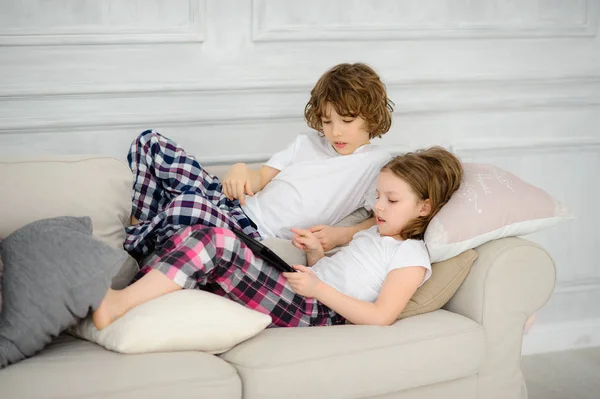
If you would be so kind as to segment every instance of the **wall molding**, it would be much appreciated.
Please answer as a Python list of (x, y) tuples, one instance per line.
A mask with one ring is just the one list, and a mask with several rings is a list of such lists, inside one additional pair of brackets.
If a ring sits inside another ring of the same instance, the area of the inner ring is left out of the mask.
[[(468, 18), (462, 19), (458, 17), (453, 21), (448, 21), (437, 26), (433, 25), (392, 23), (386, 24), (369, 24), (364, 21), (357, 23), (339, 23), (333, 17), (331, 23), (320, 25), (298, 22), (295, 18), (287, 24), (279, 22), (287, 15), (282, 11), (282, 17), (278, 18), (275, 26), (270, 25), (267, 14), (269, 0), (252, 0), (252, 40), (258, 42), (298, 41), (365, 40), (383, 40), (481, 38), (498, 39), (548, 37), (593, 37), (597, 35), (599, 0), (583, 0), (582, 5), (583, 20), (579, 23), (575, 22), (567, 23), (545, 21), (542, 17), (535, 23), (517, 25), (509, 23), (471, 23)], [(462, 10), (467, 16), (471, 10)], [(274, 3), (278, 6), (285, 7), (282, 3)]]
[[(553, 295), (557, 295), (577, 293), (581, 293), (591, 291), (596, 291), (600, 292), (600, 278), (589, 277), (584, 279), (573, 280), (558, 282), (553, 294)], [(600, 147), (600, 140), (598, 144)]]
[[(562, 138), (549, 142), (543, 139), (530, 139), (515, 143), (511, 141), (510, 146), (504, 146), (502, 142), (496, 141), (498, 146), (495, 150), (490, 143), (478, 150), (473, 146), (473, 151), (497, 151), (524, 152), (529, 153), (533, 151), (563, 152), (567, 149), (578, 151), (584, 150), (600, 152), (600, 138)], [(202, 164), (209, 165), (230, 164), (236, 162), (257, 163), (266, 161), (274, 154), (271, 152), (238, 152), (234, 155), (210, 155), (206, 154), (202, 155)], [(596, 279), (588, 280), (557, 282), (553, 295), (560, 295), (600, 290), (600, 281)], [(77, 129), (84, 135), (86, 130), (105, 130), (120, 129), (128, 127), (140, 132), (148, 126), (155, 126), (151, 123), (140, 123), (138, 124), (111, 126), (96, 126)], [(13, 134), (29, 134), (33, 135), (46, 133), (50, 131), (63, 132), (65, 128), (47, 129), (34, 129), (23, 132), (4, 132), (0, 130), (0, 139), (4, 135), (9, 136)], [(393, 144), (394, 145), (386, 145), (386, 149), (394, 156), (415, 149), (409, 146)], [(464, 154), (451, 143), (445, 146), (462, 158)], [(162, 128), (177, 126), (177, 124), (161, 123)]]
[[(195, 84), (99, 86), (65, 86), (58, 90), (46, 88), (0, 88), (0, 133), (15, 131), (69, 129), (86, 127), (173, 124), (213, 125), (218, 124), (261, 123), (265, 121), (303, 119), (302, 110), (312, 86), (292, 82), (279, 84), (223, 87)], [(410, 91), (411, 96), (396, 101), (396, 114), (400, 116), (452, 112), (478, 112), (512, 110), (521, 111), (544, 108), (566, 109), (600, 105), (600, 76), (547, 79), (523, 79), (390, 82), (387, 86), (391, 99)], [(457, 144), (457, 149), (464, 151), (503, 147), (512, 148), (510, 143), (469, 142)]]
[(83, 27), (79, 27), (72, 29), (52, 29), (42, 30), (36, 29), (0, 30), (0, 46), (64, 45), (131, 44), (168, 43), (201, 43), (205, 41), (206, 35), (206, 0), (188, 0), (189, 13), (187, 26), (179, 27), (148, 29), (134, 29), (108, 27), (104, 29), (95, 29)]
[(535, 323), (530, 331), (523, 339), (522, 354), (526, 355), (574, 349), (596, 346), (600, 346), (600, 319), (586, 319), (588, 320), (570, 321), (559, 323), (537, 324)]
[[(577, 151), (600, 151), (600, 137), (557, 137), (551, 138), (537, 137), (535, 138), (509, 139), (475, 140), (463, 141), (459, 141), (451, 145), (451, 149), (460, 156), (467, 156), (472, 153), (481, 155), (482, 152), (524, 152), (554, 152)], [(568, 283), (576, 286), (585, 283), (577, 281)], [(600, 280), (595, 282), (600, 288)]]

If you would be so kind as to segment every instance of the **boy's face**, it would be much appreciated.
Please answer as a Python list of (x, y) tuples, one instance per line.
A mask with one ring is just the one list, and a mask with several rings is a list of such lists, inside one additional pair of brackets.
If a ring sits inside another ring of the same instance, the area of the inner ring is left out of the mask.
[(366, 130), (366, 125), (364, 119), (360, 117), (353, 118), (338, 115), (331, 103), (327, 103), (324, 110), (323, 116), (321, 120), (324, 134), (332, 146), (339, 154), (344, 155), (352, 154), (357, 148), (370, 142), (369, 134)]
[(400, 239), (400, 232), (409, 222), (418, 217), (427, 215), (429, 211), (429, 207), (419, 200), (409, 184), (389, 171), (385, 170), (380, 172), (377, 181), (377, 201), (373, 209), (379, 231), (382, 236), (389, 236)]

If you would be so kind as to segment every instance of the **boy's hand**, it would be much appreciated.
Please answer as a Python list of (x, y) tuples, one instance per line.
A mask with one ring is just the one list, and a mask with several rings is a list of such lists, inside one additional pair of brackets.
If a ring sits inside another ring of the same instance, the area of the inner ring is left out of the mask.
[(295, 234), (292, 238), (292, 244), (298, 248), (304, 250), (308, 254), (320, 254), (324, 252), (324, 250), (319, 240), (310, 230), (306, 229), (293, 228), (289, 230)]
[(293, 291), (298, 294), (308, 298), (315, 298), (317, 295), (321, 281), (311, 269), (305, 266), (299, 265), (293, 265), (292, 267), (298, 271), (294, 272), (284, 272), (283, 275), (287, 280)]
[(307, 228), (319, 241), (324, 251), (328, 251), (340, 245), (347, 244), (351, 239), (346, 238), (346, 229), (343, 227), (335, 227), (324, 225), (318, 225)]
[(226, 175), (222, 182), (223, 192), (230, 200), (237, 199), (239, 200), (241, 205), (245, 205), (245, 194), (252, 196), (254, 195), (251, 187), (250, 174), (250, 168), (245, 164), (239, 163), (233, 165)]

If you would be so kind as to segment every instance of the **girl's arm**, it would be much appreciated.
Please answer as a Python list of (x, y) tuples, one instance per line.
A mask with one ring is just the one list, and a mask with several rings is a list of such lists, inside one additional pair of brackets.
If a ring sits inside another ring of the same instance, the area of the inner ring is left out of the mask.
[(263, 165), (260, 169), (256, 170), (250, 169), (248, 165), (243, 163), (233, 164), (223, 180), (223, 193), (230, 199), (238, 199), (242, 205), (245, 205), (245, 195), (253, 195), (257, 192), (263, 189), (265, 185), (271, 181), (280, 171), (269, 166)]
[(319, 289), (315, 298), (341, 315), (353, 324), (382, 325), (390, 325), (395, 322), (423, 280), (427, 269), (421, 266), (413, 266), (396, 269), (388, 273), (378, 297), (375, 303), (362, 301), (345, 295), (323, 283), (323, 288)]
[(292, 244), (298, 248), (304, 250), (306, 254), (307, 260), (307, 265), (311, 267), (322, 258), (325, 256), (323, 248), (321, 244), (317, 238), (310, 231), (306, 229), (292, 228), (291, 231), (295, 235), (292, 238)]
[(354, 324), (377, 325), (390, 325), (395, 322), (423, 280), (427, 269), (421, 266), (405, 267), (391, 271), (387, 276), (377, 299), (374, 303), (364, 301), (353, 298), (341, 293), (332, 287), (321, 281), (312, 270), (303, 266), (293, 266), (303, 273), (284, 273), (294, 291), (301, 295), (315, 298)]
[(328, 251), (338, 246), (345, 245), (349, 243), (357, 232), (370, 228), (376, 224), (375, 215), (353, 226), (341, 227), (337, 227), (325, 225), (316, 225), (309, 228), (309, 229), (320, 241), (325, 251)]

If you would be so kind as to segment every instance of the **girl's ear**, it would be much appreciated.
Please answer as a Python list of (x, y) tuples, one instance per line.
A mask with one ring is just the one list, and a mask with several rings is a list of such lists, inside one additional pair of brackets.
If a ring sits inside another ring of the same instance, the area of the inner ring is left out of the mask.
[(420, 211), (419, 212), (419, 216), (426, 216), (430, 214), (432, 209), (431, 206), (431, 200), (429, 199), (427, 199), (422, 202)]

